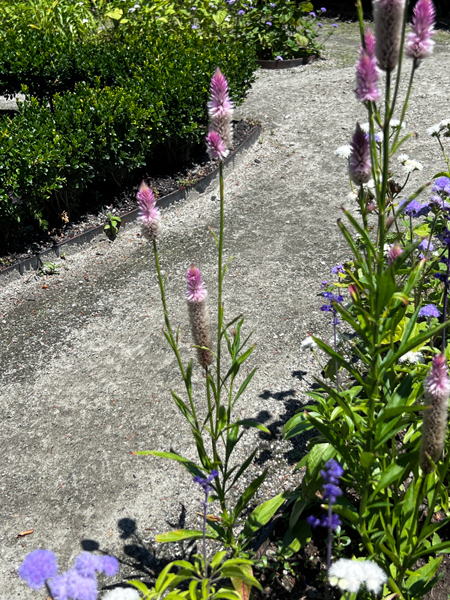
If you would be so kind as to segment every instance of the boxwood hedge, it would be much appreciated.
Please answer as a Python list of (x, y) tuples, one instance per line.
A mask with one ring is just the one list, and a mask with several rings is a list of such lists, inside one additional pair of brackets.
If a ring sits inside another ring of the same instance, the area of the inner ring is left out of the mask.
[(0, 245), (11, 248), (23, 232), (36, 225), (45, 228), (50, 221), (54, 225), (63, 212), (70, 214), (82, 201), (87, 189), (112, 180), (120, 185), (134, 169), (150, 161), (157, 155), (168, 161), (190, 153), (195, 145), (202, 142), (208, 123), (206, 105), (210, 78), (218, 64), (228, 78), (232, 97), (237, 105), (242, 102), (254, 78), (255, 65), (253, 49), (236, 41), (232, 46), (192, 31), (167, 31), (155, 25), (144, 32), (114, 30), (77, 42), (32, 30), (15, 39), (7, 33), (4, 37), (9, 43), (0, 46), (0, 94), (13, 95), (20, 91), (26, 94), (15, 115), (0, 117)]

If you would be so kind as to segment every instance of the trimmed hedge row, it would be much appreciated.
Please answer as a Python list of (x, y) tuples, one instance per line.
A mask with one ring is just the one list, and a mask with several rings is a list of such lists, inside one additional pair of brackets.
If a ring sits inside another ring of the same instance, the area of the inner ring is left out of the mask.
[(69, 46), (47, 46), (37, 32), (34, 38), (36, 42), (28, 57), (17, 53), (17, 61), (3, 72), (1, 93), (15, 94), (21, 85), (26, 97), (15, 116), (0, 118), (0, 238), (6, 246), (11, 247), (18, 234), (37, 223), (44, 228), (65, 211), (68, 215), (79, 205), (86, 190), (91, 186), (101, 186), (103, 182), (114, 181), (120, 185), (131, 171), (164, 152), (167, 160), (188, 156), (194, 146), (203, 141), (208, 122), (206, 105), (210, 79), (218, 64), (228, 78), (233, 99), (238, 106), (242, 102), (254, 78), (255, 63), (253, 50), (243, 44), (226, 45), (200, 36), (195, 32), (165, 32), (158, 27), (137, 36), (125, 35), (119, 31), (104, 37)]

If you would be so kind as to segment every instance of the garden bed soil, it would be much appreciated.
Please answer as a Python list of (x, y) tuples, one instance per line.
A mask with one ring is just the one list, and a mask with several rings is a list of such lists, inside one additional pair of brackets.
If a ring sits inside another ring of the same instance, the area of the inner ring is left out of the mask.
[[(128, 183), (122, 190), (106, 199), (104, 195), (93, 205), (91, 201), (88, 206), (84, 205), (66, 221), (48, 231), (36, 231), (20, 244), (15, 251), (0, 253), (0, 273), (7, 268), (51, 248), (58, 246), (69, 240), (86, 232), (109, 222), (108, 212), (117, 217), (121, 217), (137, 207), (136, 194), (138, 190), (140, 181), (144, 180), (154, 192), (158, 200), (176, 191), (192, 188), (217, 168), (218, 160), (210, 160), (203, 144), (200, 148), (196, 149), (189, 160), (173, 169), (155, 168), (149, 163), (135, 174), (132, 183)], [(233, 122), (233, 145), (232, 150), (237, 150), (246, 140), (250, 132), (257, 124), (250, 119), (243, 119)]]

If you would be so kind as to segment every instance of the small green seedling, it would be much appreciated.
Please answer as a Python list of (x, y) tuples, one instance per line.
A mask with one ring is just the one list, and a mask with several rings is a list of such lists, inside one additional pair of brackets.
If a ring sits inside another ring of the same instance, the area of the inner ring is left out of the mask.
[(115, 216), (110, 213), (108, 213), (108, 214), (110, 221), (105, 225), (104, 230), (105, 234), (111, 239), (115, 238), (118, 232), (121, 222), (121, 221), (120, 217)]
[(65, 252), (61, 254), (60, 258), (64, 260), (66, 260), (66, 254)]
[(58, 264), (56, 265), (50, 262), (45, 262), (41, 268), (40, 269), (40, 275), (50, 275), (59, 274), (59, 272), (60, 271), (56, 270), (62, 266)]

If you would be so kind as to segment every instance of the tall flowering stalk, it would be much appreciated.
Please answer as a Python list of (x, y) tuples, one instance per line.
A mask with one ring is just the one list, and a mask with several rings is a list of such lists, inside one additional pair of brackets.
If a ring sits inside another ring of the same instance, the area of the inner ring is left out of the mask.
[(403, 15), (405, 6), (405, 0), (375, 0), (373, 4), (374, 8), (375, 32), (376, 42), (375, 51), (379, 67), (384, 71), (389, 72), (393, 71), (398, 64), (402, 34)]
[(420, 465), (424, 473), (431, 473), (431, 465), (429, 458), (434, 462), (438, 461), (442, 455), (445, 443), (448, 421), (448, 402), (450, 394), (450, 382), (445, 355), (440, 353), (433, 358), (431, 369), (424, 382), (424, 394), (425, 400), (430, 406), (424, 410), (423, 422), (422, 439), (420, 454)]
[(377, 102), (381, 97), (381, 92), (379, 86), (380, 75), (375, 54), (375, 39), (370, 29), (367, 29), (364, 38), (364, 44), (361, 44), (359, 61), (356, 66), (356, 88), (355, 93), (358, 100), (362, 102)]
[(413, 20), (411, 26), (411, 31), (408, 35), (406, 42), (405, 52), (407, 56), (413, 59), (413, 68), (417, 68), (423, 59), (431, 55), (434, 44), (432, 37), (434, 35), (435, 9), (432, 0), (418, 0), (414, 8), (413, 15)]

